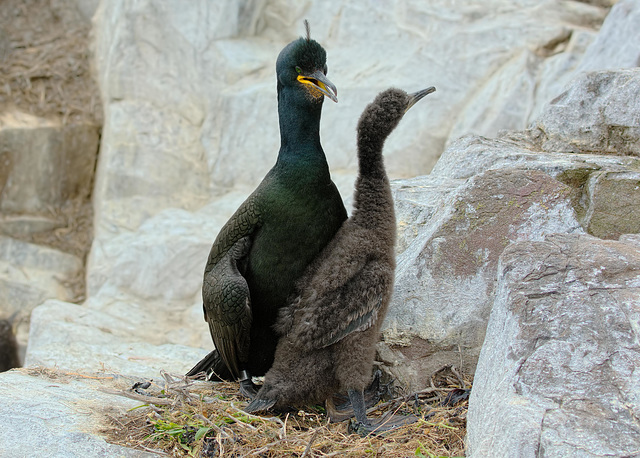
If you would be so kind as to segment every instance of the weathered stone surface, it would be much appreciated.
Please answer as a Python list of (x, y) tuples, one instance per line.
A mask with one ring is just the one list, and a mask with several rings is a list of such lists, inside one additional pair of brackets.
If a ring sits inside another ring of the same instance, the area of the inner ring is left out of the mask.
[(0, 236), (0, 296), (4, 298), (1, 309), (9, 315), (18, 312), (30, 313), (32, 309), (49, 298), (68, 300), (74, 299), (74, 293), (69, 283), (82, 272), (82, 261), (75, 256), (52, 249)]
[[(361, 110), (376, 92), (393, 84), (410, 90), (433, 84), (438, 88), (427, 109), (419, 110), (402, 123), (386, 145), (387, 166), (392, 177), (413, 176), (430, 171), (448, 137), (461, 133), (452, 127), (473, 98), (472, 124), (487, 127), (479, 134), (509, 127), (524, 127), (533, 97), (520, 95), (537, 91), (526, 70), (531, 55), (537, 63), (569, 53), (571, 64), (553, 66), (544, 77), (554, 81), (579, 59), (607, 13), (607, 9), (578, 2), (492, 0), (453, 5), (443, 0), (426, 4), (420, 1), (404, 2), (391, 10), (382, 4), (365, 6), (346, 1), (302, 7), (292, 0), (281, 0), (249, 6), (243, 2), (222, 5), (198, 0), (185, 9), (180, 2), (167, 2), (152, 8), (147, 3), (103, 2), (94, 17), (96, 66), (105, 105), (105, 128), (95, 196), (97, 237), (114, 229), (113, 225), (134, 230), (146, 219), (170, 206), (191, 210), (234, 186), (255, 186), (275, 160), (279, 140), (276, 110), (274, 67), (276, 53), (289, 41), (302, 33), (302, 18), (311, 18), (312, 35), (328, 49), (330, 74), (340, 90), (340, 104), (326, 104), (322, 126), (323, 144), (333, 170), (356, 172), (354, 129)], [(506, 97), (487, 106), (486, 102), (495, 92)], [(583, 36), (572, 46), (563, 46), (574, 34)], [(381, 80), (382, 72), (395, 77)], [(478, 87), (492, 88), (479, 94)], [(425, 75), (422, 82), (415, 75)]]
[[(168, 301), (182, 301), (188, 303), (199, 299), (202, 277), (209, 250), (219, 230), (246, 197), (250, 191), (238, 191), (227, 194), (224, 198), (204, 207), (197, 212), (189, 212), (177, 209), (167, 209), (150, 218), (141, 225), (137, 231), (122, 231), (109, 238), (97, 238), (94, 242), (88, 262), (87, 289), (89, 296), (97, 296), (103, 287), (109, 287), (113, 293), (120, 289), (141, 301), (151, 301), (159, 298)], [(163, 312), (170, 314), (172, 310), (168, 309)]]
[(629, 155), (640, 156), (640, 68), (624, 70), (591, 72), (582, 74), (571, 86), (549, 104), (535, 124), (535, 129), (532, 135), (545, 151)]
[(106, 312), (59, 301), (51, 300), (34, 310), (31, 319), (31, 328), (25, 366), (35, 366), (54, 367), (69, 371), (91, 372), (110, 371), (134, 376), (149, 377), (157, 375), (161, 369), (178, 374), (186, 372), (198, 360), (205, 355), (207, 351), (175, 344), (167, 343), (171, 336), (162, 334), (157, 330), (170, 328), (167, 321), (172, 320), (174, 329), (180, 320), (180, 310), (174, 310), (174, 314), (156, 317), (130, 301), (120, 302), (113, 300)]
[(629, 171), (625, 172), (602, 171), (591, 174), (586, 185), (586, 213), (583, 224), (589, 233), (600, 238), (611, 239), (617, 239), (620, 235), (628, 233), (640, 233), (640, 171), (633, 172)]
[(582, 60), (576, 71), (577, 72), (624, 68), (631, 68), (640, 66), (640, 48), (637, 44), (640, 40), (640, 4), (634, 0), (621, 0), (616, 2), (604, 21), (596, 39), (586, 51)]
[(398, 259), (395, 288), (391, 306), (383, 327), (383, 341), (379, 346), (379, 351), (390, 372), (404, 385), (416, 389), (421, 388), (431, 375), (442, 367), (444, 361), (463, 361), (463, 369), (472, 373), (484, 338), (485, 325), (493, 300), (495, 274), (500, 253), (512, 241), (541, 239), (544, 235), (557, 232), (582, 232), (571, 204), (571, 188), (541, 172), (510, 169), (488, 171), (474, 177), (450, 195), (440, 211), (434, 213), (429, 222)]
[(464, 180), (456, 179), (451, 179), (447, 177), (436, 177), (432, 175), (427, 178), (423, 177), (401, 180), (393, 180), (391, 184), (395, 206), (397, 230), (396, 251), (396, 256), (400, 255), (411, 243), (434, 219), (437, 211), (444, 206), (447, 198), (459, 187), (464, 184)]
[(640, 379), (638, 373), (640, 354), (638, 322), (640, 315), (640, 240), (638, 236), (624, 237), (619, 241), (602, 241), (589, 235), (558, 235), (549, 236), (543, 241), (514, 243), (505, 250), (500, 259), (496, 297), (489, 321), (486, 340), (481, 353), (470, 401), (468, 418), (467, 457), (505, 456), (531, 457), (544, 456), (583, 457), (636, 456), (640, 447)]
[(121, 396), (104, 393), (104, 389), (124, 389), (132, 384), (114, 376), (90, 377), (60, 371), (31, 369), (10, 371), (0, 374), (0, 428), (5, 434), (0, 435), (0, 455), (4, 457), (21, 458), (36, 456), (52, 456), (64, 458), (107, 456), (112, 457), (143, 458), (161, 456), (153, 453), (139, 451), (107, 443), (100, 432), (105, 426), (107, 413), (113, 416), (122, 415), (126, 410), (140, 405), (140, 401), (134, 401)]
[(1, 214), (47, 214), (62, 206), (67, 200), (78, 197), (86, 199), (90, 196), (99, 138), (99, 127), (92, 125), (63, 125), (21, 113), (4, 112), (0, 117), (0, 208)]
[(535, 104), (528, 114), (527, 125), (537, 120), (547, 103), (560, 95), (571, 81), (583, 72), (636, 67), (640, 65), (640, 47), (636, 45), (640, 40), (640, 4), (634, 0), (609, 1), (602, 2), (589, 2), (597, 6), (613, 6), (598, 32), (589, 27), (571, 30), (566, 42), (561, 41), (555, 44), (555, 49), (549, 49), (551, 55), (541, 62), (537, 74), (535, 93)]
[(533, 142), (528, 133), (508, 132), (503, 136), (493, 139), (470, 135), (462, 137), (447, 148), (429, 176), (443, 180), (450, 179), (467, 179), (490, 169), (513, 168), (541, 170), (553, 177), (577, 187), (583, 186), (591, 173), (601, 169), (615, 171), (640, 170), (640, 161), (637, 157), (607, 156), (592, 154), (579, 154), (546, 152)]

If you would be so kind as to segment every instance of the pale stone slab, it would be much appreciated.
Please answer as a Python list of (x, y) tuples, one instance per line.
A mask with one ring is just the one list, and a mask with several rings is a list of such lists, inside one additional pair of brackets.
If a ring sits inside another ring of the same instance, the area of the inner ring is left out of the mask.
[(620, 241), (604, 241), (590, 236), (557, 234), (538, 242), (521, 242), (510, 245), (500, 257), (497, 291), (487, 330), (487, 337), (480, 356), (470, 400), (468, 418), (467, 457), (506, 456), (531, 457), (546, 456), (580, 457), (637, 456), (640, 446), (640, 428), (637, 420), (640, 413), (640, 352), (638, 322), (640, 315), (640, 248), (637, 237)]

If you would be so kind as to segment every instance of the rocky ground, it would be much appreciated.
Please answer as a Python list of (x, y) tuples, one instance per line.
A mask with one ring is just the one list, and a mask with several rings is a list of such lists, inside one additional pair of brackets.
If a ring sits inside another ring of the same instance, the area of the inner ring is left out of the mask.
[(199, 290), (203, 265), (214, 235), (272, 163), (278, 147), (273, 56), (301, 31), (302, 18), (310, 18), (313, 36), (328, 49), (330, 77), (338, 87), (340, 103), (324, 107), (322, 140), (342, 195), (349, 197), (355, 172), (353, 133), (358, 113), (379, 90), (392, 85), (412, 90), (434, 84), (439, 91), (399, 127), (387, 144), (386, 160), (393, 184), (398, 219), (397, 274), (393, 301), (378, 348), (379, 364), (408, 393), (424, 389), (444, 366), (474, 377), (467, 427), (466, 456), (639, 456), (640, 381), (635, 368), (640, 365), (637, 322), (640, 311), (640, 213), (640, 7), (636, 1), (603, 2), (499, 0), (451, 6), (451, 2), (405, 2), (389, 11), (383, 4), (365, 9), (347, 2), (306, 6), (284, 1), (213, 5), (203, 0), (189, 5), (35, 1), (7, 2), (0, 15), (0, 104), (0, 299), (0, 318), (13, 316), (27, 369), (0, 374), (3, 428), (20, 423), (23, 432), (0, 440), (0, 455), (58, 447), (59, 456), (148, 455), (105, 442), (100, 427), (106, 405), (115, 417), (138, 404), (112, 392), (126, 390), (139, 380), (160, 380), (159, 370), (181, 374), (210, 349), (210, 339), (202, 317)]

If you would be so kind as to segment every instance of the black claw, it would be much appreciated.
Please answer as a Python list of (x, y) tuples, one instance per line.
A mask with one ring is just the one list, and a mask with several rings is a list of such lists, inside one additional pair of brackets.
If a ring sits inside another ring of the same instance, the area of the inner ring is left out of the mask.
[(275, 400), (255, 398), (243, 410), (248, 413), (252, 413), (266, 411), (275, 405), (276, 401)]
[(414, 423), (418, 421), (418, 417), (411, 415), (406, 416), (402, 415), (386, 415), (375, 422), (369, 420), (366, 424), (355, 419), (350, 421), (348, 425), (348, 432), (357, 434), (363, 437), (370, 435), (383, 435), (397, 428)]

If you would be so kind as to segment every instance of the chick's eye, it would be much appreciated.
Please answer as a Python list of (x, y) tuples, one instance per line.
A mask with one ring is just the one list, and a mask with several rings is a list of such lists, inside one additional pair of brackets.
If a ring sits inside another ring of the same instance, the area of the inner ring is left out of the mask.
[(296, 66), (295, 69), (298, 74), (301, 74), (302, 73), (302, 69), (298, 66)]

